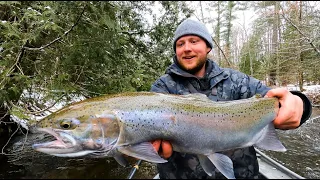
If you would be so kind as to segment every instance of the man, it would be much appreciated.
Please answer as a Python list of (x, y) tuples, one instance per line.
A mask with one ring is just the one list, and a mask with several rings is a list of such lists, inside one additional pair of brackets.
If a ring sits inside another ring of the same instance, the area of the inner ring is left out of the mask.
[[(298, 91), (290, 92), (284, 88), (278, 88), (272, 89), (264, 85), (258, 80), (238, 71), (232, 69), (219, 67), (216, 63), (209, 59), (207, 59), (207, 55), (211, 50), (213, 46), (213, 42), (211, 36), (203, 23), (189, 19), (185, 19), (176, 29), (173, 41), (173, 47), (175, 54), (173, 59), (174, 63), (167, 68), (165, 75), (161, 76), (151, 87), (151, 91), (163, 93), (177, 94), (202, 93), (206, 95), (213, 101), (225, 101), (241, 99), (252, 97), (255, 94), (261, 94), (266, 97), (278, 97), (280, 102), (280, 109), (278, 114), (274, 121), (275, 127), (279, 129), (293, 129), (298, 127), (306, 121), (310, 117), (312, 110), (311, 104), (307, 97)], [(157, 164), (158, 171), (161, 179), (186, 178), (206, 179), (207, 178), (225, 178), (217, 169), (211, 177), (206, 174), (202, 168), (196, 155), (183, 153), (173, 152), (170, 142), (163, 140), (156, 140), (152, 143), (161, 156), (167, 159), (168, 163)], [(236, 178), (258, 178), (259, 169), (256, 154), (253, 147), (247, 147), (226, 152), (222, 152), (232, 159)]]

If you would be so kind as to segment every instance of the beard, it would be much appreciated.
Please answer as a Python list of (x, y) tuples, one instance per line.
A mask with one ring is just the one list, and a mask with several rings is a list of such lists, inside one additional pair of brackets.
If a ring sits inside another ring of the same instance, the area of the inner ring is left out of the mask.
[(206, 59), (205, 59), (203, 60), (202, 60), (196, 64), (196, 66), (192, 68), (188, 68), (179, 63), (177, 63), (180, 68), (185, 71), (189, 73), (194, 75), (194, 74), (198, 72), (204, 67), (206, 63)]

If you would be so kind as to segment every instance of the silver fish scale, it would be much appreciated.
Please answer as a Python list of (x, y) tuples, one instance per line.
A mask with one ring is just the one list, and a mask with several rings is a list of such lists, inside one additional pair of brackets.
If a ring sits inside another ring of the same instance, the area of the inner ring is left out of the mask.
[[(170, 140), (175, 151), (194, 153), (210, 153), (231, 148), (240, 147), (244, 144), (248, 144), (253, 135), (257, 134), (269, 123), (275, 118), (274, 106), (261, 105), (255, 108), (255, 104), (263, 104), (260, 100), (254, 101), (236, 101), (244, 104), (241, 106), (235, 102), (230, 103), (217, 103), (200, 99), (189, 97), (185, 98), (179, 97), (173, 98), (172, 96), (158, 95), (153, 97), (138, 98), (138, 100), (127, 100), (125, 105), (120, 108), (117, 112), (117, 116), (123, 125), (122, 137), (126, 143), (134, 144), (160, 138)], [(245, 110), (249, 107), (251, 111)], [(210, 110), (216, 113), (209, 113)], [(225, 109), (225, 113), (220, 111)], [(218, 108), (219, 112), (215, 112)], [(169, 102), (168, 98), (171, 98)]]

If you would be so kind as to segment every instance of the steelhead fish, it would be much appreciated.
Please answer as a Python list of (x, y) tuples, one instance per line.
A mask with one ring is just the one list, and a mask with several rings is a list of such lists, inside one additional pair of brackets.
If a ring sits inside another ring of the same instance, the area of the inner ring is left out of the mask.
[(37, 122), (36, 129), (53, 135), (56, 139), (55, 141), (37, 144), (33, 144), (33, 148), (38, 151), (60, 157), (76, 157), (88, 155), (99, 157), (114, 157), (120, 165), (127, 165), (123, 154), (154, 163), (164, 163), (168, 161), (159, 156), (150, 141), (157, 139), (170, 140), (174, 151), (185, 153), (197, 154), (200, 162), (207, 174), (211, 176), (215, 167), (228, 178), (235, 178), (233, 170), (233, 163), (229, 157), (219, 152), (246, 147), (253, 145), (266, 150), (285, 151), (286, 149), (278, 139), (273, 123), (278, 111), (279, 103), (277, 98), (260, 98), (254, 97), (247, 99), (219, 102), (215, 102), (202, 94), (177, 95), (148, 92), (132, 92), (91, 98), (69, 105)]

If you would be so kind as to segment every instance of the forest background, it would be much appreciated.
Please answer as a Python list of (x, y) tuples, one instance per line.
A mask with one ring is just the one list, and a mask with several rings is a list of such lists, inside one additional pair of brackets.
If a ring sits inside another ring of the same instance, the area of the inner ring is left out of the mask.
[[(199, 20), (205, 23), (212, 35), (215, 45), (210, 54), (211, 58), (221, 66), (236, 69), (263, 81), (267, 85), (272, 87), (293, 84), (304, 90), (303, 85), (320, 84), (320, 13), (319, 2), (304, 1), (200, 1), (88, 1), (0, 1), (0, 134), (10, 135), (19, 125), (13, 119), (23, 119), (27, 121), (51, 113), (50, 108), (59, 103), (68, 104), (78, 97), (88, 98), (101, 95), (132, 91), (149, 91), (151, 84), (164, 73), (167, 66), (171, 64), (174, 53), (172, 47), (172, 39), (177, 25), (186, 18), (191, 17)], [(239, 20), (239, 14), (243, 14), (249, 10), (254, 17), (249, 26), (245, 21), (249, 16)]]

